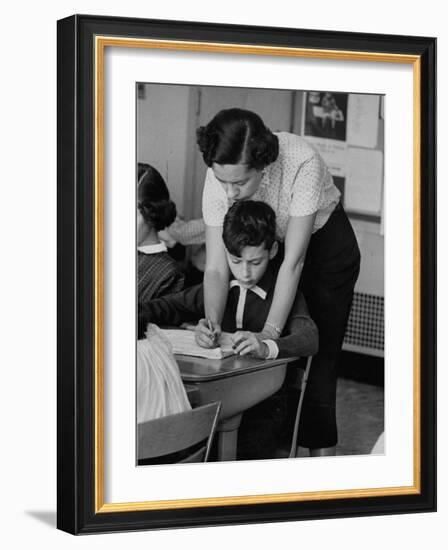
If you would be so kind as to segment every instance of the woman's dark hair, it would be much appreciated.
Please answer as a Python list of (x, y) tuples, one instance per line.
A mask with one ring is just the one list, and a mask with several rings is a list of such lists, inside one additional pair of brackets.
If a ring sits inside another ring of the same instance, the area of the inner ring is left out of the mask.
[(252, 246), (256, 247), (264, 244), (266, 250), (270, 250), (276, 238), (276, 218), (275, 213), (269, 205), (260, 201), (247, 200), (235, 202), (227, 212), (224, 218), (223, 227), (223, 238), (224, 244), (228, 252), (234, 256), (241, 257), (242, 249), (247, 246)]
[(158, 171), (153, 167), (147, 164), (138, 163), (138, 186), (137, 191), (138, 207), (146, 223), (151, 225), (157, 232), (172, 224), (176, 217), (176, 206), (174, 202), (170, 200), (169, 192), (164, 180)]
[(221, 164), (234, 164), (243, 163), (248, 164), (249, 168), (262, 169), (277, 159), (279, 150), (278, 139), (265, 125), (261, 118), (255, 113), (247, 110), (236, 108), (219, 111), (215, 116), (206, 126), (202, 126), (197, 129), (197, 143), (202, 154), (205, 164), (210, 167), (214, 163)]

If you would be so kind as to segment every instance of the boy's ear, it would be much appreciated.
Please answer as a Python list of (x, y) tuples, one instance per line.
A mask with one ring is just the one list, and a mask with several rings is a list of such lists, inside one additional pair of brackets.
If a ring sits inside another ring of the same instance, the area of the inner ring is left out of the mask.
[(276, 255), (278, 251), (278, 242), (276, 241), (275, 240), (269, 252), (269, 260), (272, 260)]

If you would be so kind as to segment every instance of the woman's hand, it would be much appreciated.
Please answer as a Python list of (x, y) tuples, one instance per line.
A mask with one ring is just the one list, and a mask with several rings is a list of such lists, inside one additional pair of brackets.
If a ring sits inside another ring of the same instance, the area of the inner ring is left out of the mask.
[(214, 348), (219, 346), (219, 341), (221, 333), (221, 328), (219, 324), (213, 322), (206, 319), (201, 319), (196, 326), (195, 331), (195, 339), (197, 344), (202, 347), (207, 348)]
[(262, 340), (261, 334), (245, 331), (238, 331), (231, 336), (234, 352), (240, 355), (245, 355), (249, 354), (257, 358), (262, 359), (267, 358), (269, 351), (268, 347)]

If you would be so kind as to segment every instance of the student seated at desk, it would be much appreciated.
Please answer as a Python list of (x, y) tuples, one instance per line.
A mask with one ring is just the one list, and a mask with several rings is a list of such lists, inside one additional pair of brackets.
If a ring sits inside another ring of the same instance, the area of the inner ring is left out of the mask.
[(158, 171), (150, 165), (139, 165), (139, 175), (137, 192), (138, 200), (137, 218), (138, 266), (138, 302), (145, 301), (182, 290), (184, 286), (184, 276), (176, 261), (169, 256), (166, 245), (158, 238), (158, 232), (170, 225), (176, 217), (176, 206), (170, 199), (169, 193), (164, 180)]
[[(262, 340), (258, 334), (263, 328), (271, 306), (276, 280), (276, 272), (271, 262), (277, 253), (278, 247), (275, 237), (276, 225), (274, 212), (270, 206), (260, 201), (248, 200), (234, 203), (224, 218), (223, 237), (229, 268), (234, 278), (230, 282), (226, 306), (221, 326), (223, 331), (234, 333), (232, 338), (236, 353), (243, 355), (248, 354), (258, 358), (269, 359), (290, 356), (307, 356), (315, 354), (318, 348), (318, 329), (309, 315), (303, 295), (298, 291), (283, 333), (277, 340)], [(185, 322), (198, 322), (196, 329), (196, 339), (198, 344), (204, 347), (213, 347), (216, 343), (217, 335), (212, 333), (204, 316), (204, 294), (202, 285), (197, 285), (181, 292), (143, 303), (139, 303), (139, 338), (144, 332), (148, 322), (163, 325), (180, 325)]]

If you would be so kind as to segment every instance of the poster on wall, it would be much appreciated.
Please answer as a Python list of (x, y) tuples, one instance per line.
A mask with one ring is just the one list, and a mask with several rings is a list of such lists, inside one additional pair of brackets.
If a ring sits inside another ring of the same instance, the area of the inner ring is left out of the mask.
[(378, 145), (381, 96), (377, 94), (365, 94), (319, 91), (309, 91), (304, 94), (302, 117), (302, 134), (306, 140), (316, 148), (325, 161), (334, 180), (342, 195), (342, 202), (351, 214), (367, 216), (380, 221), (382, 189), (382, 170), (383, 156), (382, 151), (376, 149)]
[(347, 144), (360, 147), (375, 148), (377, 144), (378, 136), (378, 129), (380, 105), (380, 100), (381, 96), (373, 94), (350, 94), (348, 99), (347, 132)]
[(348, 93), (325, 92), (319, 91), (312, 91), (305, 94), (305, 102), (306, 100), (304, 123), (304, 135), (316, 138), (323, 138), (341, 141), (346, 141), (347, 125), (347, 117)]
[(348, 93), (338, 93), (318, 91), (311, 91), (304, 94), (302, 133), (306, 140), (316, 148), (324, 159), (333, 177), (345, 178), (346, 168), (347, 145), (346, 141)]

